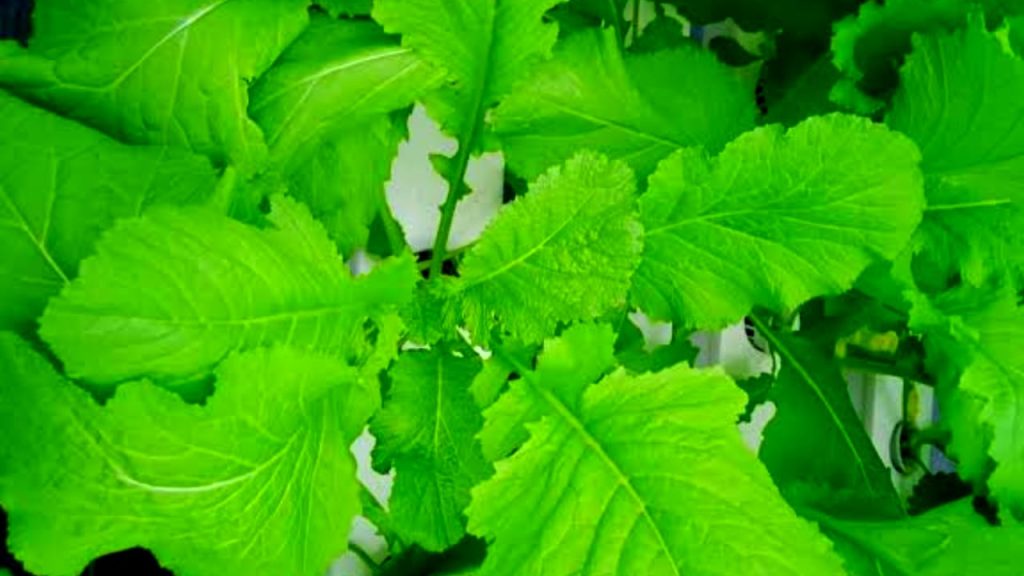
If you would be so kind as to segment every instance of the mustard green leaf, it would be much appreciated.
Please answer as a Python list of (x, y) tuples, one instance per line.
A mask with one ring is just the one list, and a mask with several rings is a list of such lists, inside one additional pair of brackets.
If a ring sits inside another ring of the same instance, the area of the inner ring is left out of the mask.
[[(781, 367), (767, 398), (775, 405), (775, 414), (764, 429), (759, 456), (784, 494), (809, 482), (835, 493), (851, 492), (861, 512), (878, 517), (901, 517), (903, 509), (889, 470), (883, 463), (851, 399), (849, 386), (828, 347), (834, 347), (834, 342), (809, 335), (786, 334), (771, 328), (760, 317), (754, 316), (760, 334), (768, 342), (773, 353), (778, 355)], [(834, 500), (834, 504), (848, 507), (851, 503)]]
[(4, 250), (0, 263), (0, 328), (27, 330), (44, 309), (47, 300), (78, 274), (79, 262), (91, 253), (100, 234), (120, 218), (136, 216), (152, 206), (163, 204), (197, 204), (212, 196), (217, 178), (209, 161), (185, 151), (153, 147), (131, 147), (116, 142), (100, 133), (25, 103), (0, 89), (0, 244)]
[(859, 108), (858, 100), (868, 99), (882, 105), (899, 83), (898, 69), (901, 61), (911, 49), (911, 39), (914, 33), (928, 33), (954, 29), (964, 25), (969, 12), (977, 6), (972, 0), (888, 0), (884, 3), (866, 2), (862, 4), (857, 14), (849, 16), (836, 24), (831, 44), (834, 64), (843, 76), (842, 89), (833, 92), (834, 99), (841, 105), (855, 109)]
[(881, 574), (924, 576), (946, 576), (956, 574), (983, 574), (987, 576), (1011, 576), (1019, 573), (1019, 547), (1024, 538), (1024, 531), (1018, 526), (993, 527), (974, 511), (969, 500), (962, 500), (941, 507), (919, 516), (896, 521), (872, 522), (843, 520), (818, 513), (808, 513), (809, 517), (819, 522), (823, 530), (835, 543), (851, 576), (877, 576)]
[(447, 133), (457, 138), (461, 151), (475, 151), (482, 142), (485, 113), (511, 92), (536, 64), (547, 56), (557, 36), (557, 27), (544, 22), (544, 13), (563, 0), (376, 0), (372, 16), (390, 33), (401, 34), (403, 45), (415, 50), (426, 62), (444, 70), (447, 83), (427, 100), (428, 111)]
[(476, 436), (482, 424), (481, 412), (470, 391), (470, 386), (481, 367), (481, 359), (474, 357), (459, 357), (441, 350), (404, 352), (389, 372), (391, 386), (382, 410), (373, 420), (371, 430), (377, 440), (374, 452), (374, 466), (384, 472), (395, 470), (395, 479), (388, 505), (392, 526), (404, 543), (416, 543), (427, 550), (440, 551), (455, 545), (465, 534), (464, 509), (469, 505), (471, 488), (491, 474), (491, 467), (484, 458)]
[(966, 29), (947, 34), (934, 34), (916, 37), (913, 51), (901, 72), (902, 81), (886, 123), (911, 137), (921, 148), (928, 206), (921, 232), (922, 249), (951, 265), (951, 274), (963, 274), (972, 284), (981, 285), (991, 273), (1001, 274), (1006, 267), (1019, 272), (1024, 270), (1024, 239), (1019, 232), (1024, 225), (1024, 101), (1016, 96), (1024, 92), (1024, 61), (1004, 49), (997, 35), (987, 32), (981, 17), (974, 17)]
[[(1024, 310), (1019, 306), (1016, 291), (1004, 286), (998, 289), (979, 290), (964, 286), (928, 300), (918, 295), (912, 313), (912, 327), (923, 335), (930, 353), (946, 362), (943, 385), (956, 385), (955, 394), (944, 390), (940, 400), (951, 394), (956, 402), (952, 419), (944, 419), (953, 434), (953, 448), (956, 454), (965, 458), (969, 464), (961, 473), (967, 480), (985, 480), (993, 497), (1010, 512), (1024, 519), (1024, 435), (1024, 355), (1021, 351), (1024, 344)], [(995, 467), (984, 465), (986, 453)]]
[(756, 111), (752, 90), (744, 86), (739, 77), (711, 53), (693, 44), (654, 53), (623, 55), (612, 30), (579, 32), (558, 45), (552, 59), (539, 66), (528, 82), (503, 102), (495, 112), (495, 127), (513, 170), (529, 180), (574, 155), (579, 149), (589, 149), (626, 162), (644, 178), (653, 172), (659, 161), (679, 148), (702, 145), (715, 153), (735, 137), (754, 126)]
[(265, 134), (270, 150), (270, 164), (286, 176), (291, 194), (307, 204), (315, 216), (322, 221), (344, 255), (366, 245), (370, 225), (385, 206), (384, 189), (399, 142), (404, 136), (404, 117), (390, 113), (405, 109), (440, 79), (439, 72), (428, 66), (409, 48), (402, 47), (372, 22), (338, 20), (315, 14), (308, 28), (283, 54), (252, 88), (250, 112)]
[[(577, 406), (584, 389), (616, 366), (614, 353), (615, 335), (608, 325), (577, 324), (569, 328), (557, 338), (546, 340), (537, 362), (535, 373), (544, 379), (559, 383), (558, 394), (566, 404)], [(505, 392), (489, 403), (485, 416), (488, 422), (479, 435), (484, 452), (489, 461), (501, 460), (511, 454), (523, 444), (529, 436), (526, 425), (540, 418), (543, 414), (529, 395), (529, 390), (519, 385), (510, 385)], [(497, 358), (508, 366), (508, 371), (520, 371), (525, 364), (522, 359), (510, 354), (504, 353)], [(587, 354), (580, 354), (580, 350), (586, 350)]]
[(92, 558), (141, 545), (153, 551), (162, 565), (186, 575), (261, 574), (323, 575), (332, 560), (345, 551), (351, 522), (359, 510), (355, 463), (348, 449), (354, 438), (348, 431), (360, 428), (372, 412), (376, 384), (358, 378), (357, 372), (337, 359), (283, 348), (254, 350), (229, 357), (217, 370), (217, 391), (204, 406), (186, 404), (173, 394), (145, 381), (124, 385), (104, 407), (55, 372), (44, 358), (15, 336), (0, 335), (0, 364), (5, 377), (0, 393), (0, 500), (10, 516), (10, 549), (32, 572), (71, 576), (79, 574)]
[(462, 302), (463, 320), (479, 341), (486, 341), (492, 327), (497, 326), (526, 342), (538, 342), (553, 333), (558, 323), (594, 319), (615, 307), (625, 304), (631, 276), (639, 261), (642, 245), (642, 230), (637, 220), (635, 206), (635, 176), (624, 163), (586, 152), (577, 155), (561, 166), (553, 168), (535, 182), (525, 196), (504, 208), (464, 258), (455, 288)]
[(131, 0), (57, 0), (39, 3), (34, 10), (31, 48), (20, 52), (7, 52), (0, 56), (0, 85), (128, 142), (183, 146), (214, 158), (219, 163), (234, 163), (247, 174), (261, 167), (267, 151), (259, 129), (246, 115), (247, 84), (260, 75), (307, 24), (308, 0), (157, 0), (141, 3)]
[(338, 354), (354, 361), (370, 351), (366, 322), (393, 313), (410, 298), (418, 275), (410, 256), (385, 262), (367, 276), (354, 279), (325, 233), (302, 205), (278, 196), (269, 217), (271, 228), (258, 229), (207, 211), (179, 209), (154, 210), (140, 219), (123, 221), (99, 241), (96, 255), (83, 262), (80, 276), (50, 303), (42, 320), (42, 336), (53, 348), (71, 377), (82, 379), (97, 389), (107, 389), (126, 380), (145, 377), (167, 384), (202, 375), (232, 351), (279, 343)]
[(895, 256), (904, 248), (920, 220), (924, 201), (916, 147), (907, 138), (862, 118), (837, 114), (812, 118), (786, 131), (778, 125), (759, 128), (740, 137), (715, 158), (700, 149), (681, 150), (663, 161), (640, 200), (641, 218), (646, 231), (643, 260), (634, 278), (633, 301), (653, 318), (677, 321), (686, 326), (713, 329), (739, 320), (756, 305), (780, 312), (791, 311), (814, 296), (842, 293), (870, 263)]
[[(571, 373), (567, 390), (562, 380), (524, 369), (507, 394), (521, 395), (523, 410), (533, 411), (529, 440), (510, 457), (497, 463), (495, 476), (475, 488), (469, 511), (469, 531), (486, 539), (489, 552), (478, 574), (549, 575), (553, 574), (696, 575), (731, 573), (738, 565), (749, 574), (844, 574), (829, 542), (787, 506), (766, 471), (743, 444), (734, 422), (746, 403), (744, 395), (720, 370), (701, 371), (681, 364), (661, 372), (632, 377), (620, 369), (595, 385), (580, 387)], [(485, 413), (485, 431), (510, 415), (493, 409)], [(570, 347), (568, 352), (579, 359), (591, 355), (589, 348)]]

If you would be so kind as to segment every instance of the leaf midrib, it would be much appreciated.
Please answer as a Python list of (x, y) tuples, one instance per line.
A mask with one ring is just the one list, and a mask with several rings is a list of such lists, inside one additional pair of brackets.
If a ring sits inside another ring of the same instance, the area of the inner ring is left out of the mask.
[(536, 381), (536, 375), (512, 357), (505, 357), (517, 370), (529, 384), (530, 389), (546, 403), (562, 421), (566, 423), (576, 434), (599, 458), (634, 502), (642, 517), (649, 526), (655, 537), (659, 546), (669, 560), (675, 576), (682, 576), (679, 565), (658, 525), (650, 514), (644, 501), (631, 482), (629, 478), (614, 459), (603, 449), (600, 443), (587, 429), (577, 416), (556, 396), (549, 390)]
[(750, 317), (760, 333), (783, 358), (793, 367), (825, 408), (829, 417), (833, 421), (843, 440), (853, 457), (858, 469), (870, 493), (876, 495), (875, 485), (868, 472), (867, 467), (858, 450), (842, 421), (817, 383), (797, 357), (760, 317), (751, 313)]

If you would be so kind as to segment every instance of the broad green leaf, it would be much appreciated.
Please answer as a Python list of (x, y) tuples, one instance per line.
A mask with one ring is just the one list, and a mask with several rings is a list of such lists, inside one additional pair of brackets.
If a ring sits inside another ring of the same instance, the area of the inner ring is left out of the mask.
[(449, 189), (435, 243), (431, 271), (433, 277), (440, 276), (442, 256), (457, 202), (468, 193), (466, 173), (472, 155), (483, 149), (488, 132), (487, 119), (490, 111), (524, 79), (535, 64), (547, 56), (557, 37), (557, 25), (545, 22), (545, 12), (563, 0), (376, 0), (372, 16), (390, 33), (401, 34), (403, 46), (413, 49), (428, 63), (445, 71), (445, 84), (425, 98), (428, 112), (441, 126), (443, 131), (457, 139), (458, 149), (454, 157), (435, 157), (434, 167), (447, 181)]
[(949, 371), (960, 375), (956, 393), (960, 397), (954, 420), (946, 419), (954, 438), (954, 449), (964, 453), (971, 466), (961, 473), (969, 480), (979, 480), (969, 474), (988, 473), (976, 461), (984, 457), (975, 452), (988, 437), (987, 454), (995, 466), (987, 480), (990, 492), (999, 503), (1018, 516), (1024, 517), (1024, 388), (1024, 311), (1019, 305), (1017, 294), (1009, 289), (983, 291), (967, 288), (961, 288), (937, 297), (930, 302), (918, 298), (912, 318), (912, 327), (923, 334), (930, 353), (945, 359), (950, 364)]
[(25, 103), (0, 90), (0, 243), (4, 252), (0, 264), (0, 328), (26, 330), (43, 311), (46, 301), (77, 275), (79, 262), (91, 253), (98, 236), (119, 218), (136, 216), (153, 205), (200, 203), (212, 194), (216, 183), (214, 170), (206, 159), (173, 149), (126, 146), (92, 130)]
[[(523, 409), (535, 412), (528, 441), (510, 457), (496, 464), (496, 475), (474, 489), (469, 512), (469, 531), (486, 539), (489, 548), (480, 575), (641, 574), (652, 576), (731, 574), (739, 567), (747, 574), (844, 574), (826, 539), (787, 506), (764, 469), (743, 444), (734, 422), (745, 404), (744, 394), (720, 370), (700, 371), (679, 365), (658, 373), (632, 377), (619, 370), (595, 385), (579, 387), (572, 373), (567, 381), (524, 369), (509, 393), (523, 396)], [(485, 431), (509, 416), (492, 409), (485, 414)], [(565, 352), (579, 359), (591, 355), (589, 348), (571, 347)]]
[(1024, 238), (1020, 233), (1024, 223), (1024, 101), (1018, 95), (1024, 93), (1024, 61), (1006, 51), (997, 36), (987, 32), (980, 18), (973, 18), (967, 29), (950, 34), (917, 36), (913, 52), (902, 70), (902, 83), (886, 122), (909, 136), (920, 146), (928, 204), (921, 233), (923, 249), (936, 258), (950, 262), (954, 273), (963, 273), (972, 284), (983, 284), (988, 274), (1009, 268), (1024, 271)]
[(384, 472), (394, 468), (395, 479), (388, 505), (393, 526), (404, 543), (415, 543), (429, 551), (442, 551), (456, 544), (465, 534), (464, 509), (469, 505), (471, 488), (491, 474), (491, 467), (484, 458), (476, 436), (482, 424), (480, 410), (470, 392), (470, 386), (481, 367), (479, 358), (459, 357), (440, 350), (404, 352), (389, 372), (391, 387), (382, 410), (373, 420), (371, 430), (378, 442), (374, 451), (374, 466)]
[(29, 345), (8, 334), (0, 336), (0, 366), (6, 377), (0, 391), (0, 500), (10, 516), (11, 551), (34, 573), (75, 576), (97, 556), (138, 546), (152, 550), (163, 566), (187, 575), (262, 574), (322, 575), (331, 561), (345, 551), (352, 518), (359, 512), (358, 485), (349, 445), (374, 408), (376, 389), (339, 360), (286, 349), (260, 349), (231, 356), (217, 369), (217, 390), (204, 406), (186, 404), (175, 395), (145, 381), (125, 385), (102, 407), (85, 392), (62, 378)]
[(754, 125), (755, 110), (753, 94), (729, 68), (717, 61), (714, 55), (694, 45), (661, 52), (624, 56), (611, 30), (581, 32), (560, 43), (553, 59), (538, 67), (535, 75), (495, 111), (495, 127), (513, 170), (531, 180), (552, 165), (561, 163), (582, 149), (590, 149), (629, 163), (643, 178), (653, 172), (658, 162), (680, 147), (703, 145), (715, 153), (731, 140)]
[(780, 360), (781, 367), (767, 398), (774, 403), (776, 412), (764, 430), (759, 455), (783, 493), (803, 484), (812, 483), (836, 492), (849, 491), (855, 494), (859, 510), (869, 517), (899, 517), (904, 512), (889, 471), (882, 462), (852, 402), (847, 384), (835, 359), (826, 351), (834, 343), (827, 339), (815, 341), (809, 336), (784, 334), (774, 330), (759, 317), (754, 316), (759, 332)]
[(593, 319), (625, 303), (631, 276), (639, 261), (642, 245), (642, 230), (636, 218), (634, 174), (624, 163), (590, 153), (580, 153), (562, 166), (553, 168), (532, 185), (527, 195), (505, 207), (466, 256), (460, 268), (461, 277), (453, 287), (462, 302), (463, 318), (472, 333), (481, 341), (486, 341), (492, 327), (497, 326), (527, 342), (538, 342), (553, 333), (558, 323)]
[(271, 164), (286, 176), (292, 194), (309, 205), (314, 215), (322, 221), (345, 255), (367, 244), (370, 224), (385, 206), (384, 189), (399, 142), (404, 136), (404, 118), (388, 114), (409, 107), (419, 95), (436, 83), (439, 76), (408, 48), (401, 47), (372, 22), (336, 20), (315, 14), (309, 28), (287, 49), (268, 72), (253, 86), (250, 113), (266, 134)]
[(634, 279), (633, 301), (654, 319), (674, 320), (685, 326), (713, 329), (740, 319), (756, 305), (780, 312), (790, 311), (814, 296), (841, 293), (870, 263), (899, 254), (920, 220), (923, 199), (918, 150), (908, 139), (862, 118), (835, 114), (808, 120), (787, 131), (777, 125), (759, 128), (740, 137), (715, 158), (700, 149), (683, 149), (662, 162), (639, 203), (645, 231), (645, 253)]
[(403, 44), (415, 50), (429, 63), (445, 71), (447, 83), (426, 99), (429, 114), (441, 124), (443, 130), (458, 140), (459, 152), (452, 161), (438, 167), (458, 198), (465, 194), (465, 167), (471, 155), (480, 149), (484, 142), (487, 112), (510, 93), (536, 63), (546, 57), (557, 36), (557, 26), (544, 21), (544, 14), (560, 0), (377, 0), (372, 16), (390, 33), (401, 34)]
[(484, 113), (513, 90), (535, 64), (547, 55), (556, 38), (556, 27), (543, 22), (544, 13), (562, 0), (376, 0), (373, 16), (390, 33), (401, 34), (403, 45), (413, 49), (429, 63), (446, 71), (447, 85), (428, 100), (428, 110), (445, 130), (458, 139), (460, 146), (474, 151), (481, 142)]
[(51, 345), (71, 377), (82, 379), (98, 389), (107, 389), (125, 380), (147, 377), (172, 386), (183, 379), (200, 376), (234, 350), (280, 343), (357, 358), (368, 351), (366, 320), (378, 320), (408, 301), (418, 275), (410, 257), (387, 262), (365, 277), (354, 279), (324, 232), (304, 207), (284, 197), (274, 198), (270, 229), (257, 229), (216, 214), (199, 210), (154, 210), (142, 218), (121, 222), (97, 244), (97, 254), (83, 262), (81, 273), (48, 308), (42, 320), (42, 337)]
[(1024, 539), (1024, 531), (1019, 527), (993, 527), (974, 511), (969, 500), (962, 500), (942, 507), (920, 516), (897, 521), (879, 522), (861, 522), (844, 520), (817, 513), (807, 515), (818, 522), (826, 534), (832, 538), (851, 576), (905, 575), (910, 576), (942, 576), (957, 575), (1013, 576), (1020, 573), (1019, 549)]
[(51, 0), (38, 3), (34, 11), (32, 43), (27, 51), (0, 55), (0, 85), (128, 142), (179, 145), (213, 157), (216, 162), (237, 164), (245, 174), (259, 168), (267, 152), (259, 129), (246, 115), (247, 84), (267, 69), (282, 50), (302, 31), (308, 21), (306, 0), (155, 0), (147, 2), (132, 0)]
[[(534, 372), (539, 378), (559, 383), (558, 394), (565, 404), (576, 406), (585, 388), (609, 372), (615, 365), (614, 347), (616, 336), (608, 325), (579, 324), (569, 328), (557, 338), (546, 340)], [(479, 434), (484, 453), (490, 461), (497, 461), (510, 455), (528, 439), (529, 435), (526, 425), (538, 419), (543, 415), (542, 408), (534, 403), (528, 388), (513, 384), (495, 400), (491, 402), (485, 414), (489, 423)], [(503, 351), (497, 358), (508, 366), (509, 371), (517, 371), (522, 378), (523, 359)], [(580, 350), (586, 350), (587, 354), (579, 354)]]
[(843, 106), (858, 108), (857, 101), (864, 98), (874, 101), (879, 108), (899, 84), (898, 67), (903, 58), (911, 49), (911, 38), (914, 33), (925, 33), (956, 29), (964, 24), (970, 11), (976, 4), (971, 0), (888, 0), (884, 3), (865, 2), (855, 16), (851, 16), (837, 23), (832, 41), (833, 62), (844, 78), (841, 82), (842, 87), (834, 92), (835, 99)]

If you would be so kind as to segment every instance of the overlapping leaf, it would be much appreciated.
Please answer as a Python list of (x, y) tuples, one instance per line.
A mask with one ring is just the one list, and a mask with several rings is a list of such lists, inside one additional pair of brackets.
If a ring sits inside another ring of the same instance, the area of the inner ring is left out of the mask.
[(478, 339), (486, 340), (492, 327), (497, 325), (526, 341), (536, 342), (551, 334), (559, 322), (594, 319), (615, 307), (625, 303), (631, 276), (639, 261), (642, 243), (642, 231), (635, 215), (635, 182), (633, 173), (625, 164), (590, 153), (581, 153), (559, 167), (555, 167), (535, 182), (526, 196), (505, 208), (465, 258), (460, 270), (462, 278), (453, 286), (462, 303), (463, 319)]
[(659, 161), (680, 147), (704, 145), (713, 153), (744, 131), (753, 127), (756, 112), (752, 90), (744, 87), (739, 78), (709, 52), (690, 45), (667, 51), (624, 56), (612, 30), (578, 33), (559, 44), (552, 59), (541, 66), (528, 82), (497, 109), (494, 123), (511, 165), (523, 177), (532, 178), (575, 154), (579, 149), (590, 149), (627, 162), (644, 178), (653, 171)]
[(964, 31), (916, 37), (914, 50), (901, 72), (902, 83), (886, 122), (915, 140), (921, 149), (928, 205), (921, 234), (921, 247), (935, 260), (947, 263), (950, 275), (963, 273), (973, 284), (982, 284), (992, 272), (1001, 273), (1005, 269), (1024, 271), (1024, 205), (1024, 101), (1018, 96), (1024, 92), (1024, 60), (1006, 51), (998, 37), (986, 31), (982, 19), (975, 17)]
[(987, 576), (1012, 576), (1019, 573), (1019, 545), (1024, 539), (1024, 531), (1019, 527), (993, 527), (974, 511), (968, 499), (938, 508), (923, 515), (898, 521), (882, 522), (863, 522), (843, 520), (815, 513), (809, 515), (820, 523), (824, 532), (832, 538), (851, 576), (877, 576), (881, 574), (895, 574), (921, 576), (945, 576), (953, 574), (983, 574)]
[(429, 63), (446, 71), (448, 85), (437, 92), (428, 102), (430, 113), (446, 131), (458, 139), (460, 147), (473, 152), (481, 143), (484, 114), (513, 90), (536, 63), (546, 56), (556, 38), (557, 27), (543, 22), (544, 13), (562, 0), (376, 0), (373, 16), (388, 32), (401, 34), (403, 44), (415, 50)]
[(79, 262), (91, 253), (98, 236), (119, 218), (136, 216), (153, 205), (198, 203), (208, 198), (214, 191), (215, 173), (207, 160), (180, 150), (126, 146), (92, 130), (23, 102), (0, 90), (0, 242), (4, 255), (0, 262), (0, 328), (26, 329), (42, 313), (46, 300), (77, 275)]
[(372, 22), (336, 20), (315, 15), (310, 25), (253, 88), (250, 112), (264, 131), (269, 145), (271, 163), (287, 177), (291, 194), (307, 203), (345, 254), (366, 244), (370, 224), (385, 205), (384, 189), (399, 142), (404, 133), (403, 119), (388, 114), (406, 108), (439, 79), (438, 72), (425, 64), (411, 49), (402, 47)]
[(888, 470), (881, 460), (851, 400), (848, 387), (835, 359), (826, 354), (825, 348), (832, 344), (828, 341), (816, 343), (802, 336), (779, 333), (757, 318), (759, 333), (770, 343), (772, 352), (781, 360), (781, 368), (767, 398), (775, 404), (776, 414), (765, 428), (759, 454), (776, 484), (786, 493), (805, 484), (814, 484), (836, 493), (845, 492), (854, 493), (860, 510), (866, 515), (877, 517), (900, 517), (902, 506)]
[(57, 375), (42, 356), (14, 336), (0, 334), (0, 368), (6, 377), (0, 391), (0, 500), (10, 516), (10, 548), (30, 571), (54, 575), (76, 576), (97, 556), (137, 546), (149, 547), (165, 567), (189, 575), (260, 574), (322, 575), (331, 561), (346, 549), (348, 530), (359, 509), (355, 464), (347, 448), (375, 407), (376, 390), (340, 361), (287, 349), (255, 350), (230, 357), (217, 369), (217, 391), (204, 406), (188, 405), (175, 395), (146, 382), (127, 384), (103, 408), (83, 391)]
[(307, 0), (157, 0), (141, 3), (131, 0), (55, 0), (38, 3), (34, 12), (31, 48), (24, 52), (7, 51), (0, 58), (0, 84), (128, 142), (182, 145), (224, 163), (235, 163), (246, 173), (258, 168), (267, 153), (259, 129), (246, 115), (247, 83), (264, 71), (307, 23)]
[(763, 127), (739, 137), (715, 158), (700, 149), (684, 149), (663, 161), (640, 202), (645, 234), (644, 256), (634, 279), (633, 301), (655, 318), (674, 320), (691, 327), (716, 328), (738, 320), (756, 305), (786, 312), (815, 296), (840, 293), (872, 262), (895, 256), (905, 246), (921, 217), (923, 199), (918, 150), (909, 140), (867, 120), (842, 114), (812, 118), (785, 132), (780, 126)]
[[(953, 433), (953, 449), (967, 464), (960, 472), (966, 479), (977, 481), (986, 481), (993, 496), (1011, 512), (1024, 517), (1024, 432), (1024, 355), (1020, 352), (1024, 344), (1024, 311), (1018, 306), (1016, 293), (1006, 288), (982, 290), (963, 287), (929, 300), (917, 295), (912, 319), (914, 329), (924, 334), (925, 342), (934, 358), (933, 369), (940, 372), (942, 386), (956, 386), (955, 390), (940, 390), (940, 399), (954, 403), (944, 420)], [(989, 457), (994, 464), (994, 471), (987, 464)]]
[(366, 320), (378, 320), (408, 301), (418, 275), (410, 257), (387, 262), (367, 276), (354, 280), (323, 230), (303, 207), (286, 198), (276, 198), (269, 219), (273, 227), (261, 230), (209, 212), (185, 209), (152, 211), (141, 219), (122, 222), (99, 242), (96, 255), (83, 263), (81, 274), (49, 306), (42, 320), (42, 335), (60, 357), (68, 373), (102, 389), (137, 377), (150, 377), (169, 384), (201, 375), (232, 351), (279, 343), (357, 358), (368, 351)]
[(926, 33), (954, 29), (965, 24), (969, 11), (977, 5), (971, 0), (889, 0), (884, 3), (864, 2), (856, 16), (851, 16), (836, 24), (832, 45), (835, 67), (845, 76), (833, 92), (834, 99), (842, 105), (861, 111), (874, 111), (882, 107), (898, 84), (897, 70), (900, 62), (911, 49), (911, 38), (914, 33)]
[[(699, 371), (680, 365), (661, 372), (631, 378), (620, 370), (595, 385), (580, 384), (570, 373), (568, 382), (520, 368), (522, 379), (514, 381), (510, 392), (523, 398), (522, 409), (534, 413), (530, 439), (513, 455), (497, 464), (496, 476), (475, 488), (469, 512), (470, 531), (485, 538), (490, 546), (480, 574), (645, 574), (649, 575), (720, 574), (741, 565), (750, 574), (843, 574), (841, 566), (824, 537), (787, 507), (766, 472), (743, 445), (734, 422), (745, 404), (744, 394), (719, 371)], [(485, 431), (509, 416), (493, 408), (486, 413)], [(561, 352), (580, 359), (591, 355), (589, 348), (567, 347)], [(601, 332), (603, 328), (583, 326), (577, 329)]]
[(388, 505), (392, 525), (403, 541), (417, 544), (428, 550), (440, 551), (455, 545), (465, 534), (464, 510), (469, 504), (471, 487), (492, 473), (476, 438), (482, 423), (480, 411), (470, 391), (470, 386), (482, 365), (478, 358), (458, 357), (440, 350), (405, 352), (389, 372), (391, 387), (382, 411), (375, 417), (371, 430), (378, 442), (374, 455), (374, 466), (385, 472), (391, 467), (397, 472)]

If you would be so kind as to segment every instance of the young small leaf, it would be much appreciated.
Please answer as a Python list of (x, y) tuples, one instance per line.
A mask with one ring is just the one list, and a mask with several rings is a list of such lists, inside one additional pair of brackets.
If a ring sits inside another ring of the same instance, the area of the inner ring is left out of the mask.
[(498, 325), (526, 342), (536, 342), (553, 333), (558, 323), (593, 319), (625, 303), (631, 276), (638, 263), (642, 247), (642, 231), (635, 214), (635, 180), (632, 171), (623, 163), (590, 153), (580, 153), (562, 166), (554, 168), (535, 182), (526, 196), (506, 207), (464, 259), (455, 288), (462, 302), (464, 319), (473, 334), (481, 341), (486, 341), (492, 327)]
[(368, 351), (365, 322), (393, 313), (410, 298), (418, 275), (411, 257), (388, 261), (367, 276), (354, 279), (322, 229), (302, 206), (279, 196), (269, 217), (273, 228), (261, 230), (203, 210), (162, 210), (119, 224), (98, 243), (97, 254), (83, 263), (81, 274), (49, 306), (43, 318), (41, 334), (60, 357), (69, 375), (102, 389), (133, 378), (149, 377), (172, 386), (178, 380), (203, 374), (232, 351), (277, 343), (338, 354), (356, 360)]
[(381, 412), (374, 418), (371, 429), (378, 442), (374, 451), (374, 466), (383, 472), (393, 467), (395, 479), (389, 502), (390, 519), (402, 542), (417, 544), (429, 551), (442, 551), (458, 543), (465, 534), (464, 509), (469, 505), (471, 488), (491, 474), (491, 468), (483, 456), (476, 436), (482, 424), (480, 410), (470, 392), (470, 385), (482, 366), (479, 358), (458, 357), (440, 350), (410, 351), (402, 354), (389, 372), (391, 387)]
[(217, 370), (217, 391), (205, 406), (187, 405), (180, 398), (145, 381), (124, 385), (104, 407), (53, 371), (45, 359), (16, 337), (0, 334), (0, 368), (6, 377), (0, 391), (0, 500), (10, 516), (11, 550), (33, 572), (68, 576), (81, 573), (92, 558), (141, 545), (152, 550), (161, 564), (181, 574), (198, 576), (232, 574), (285, 574), (319, 576), (346, 547), (351, 520), (360, 511), (354, 462), (347, 449), (375, 406), (376, 388), (336, 359), (286, 349), (259, 349), (229, 357)]
[(640, 201), (645, 234), (645, 253), (634, 280), (633, 301), (650, 316), (697, 328), (718, 328), (740, 319), (756, 305), (782, 312), (792, 310), (812, 297), (843, 292), (870, 263), (899, 254), (919, 222), (923, 206), (922, 177), (918, 168), (919, 154), (911, 141), (865, 119), (839, 114), (812, 118), (785, 132), (780, 126), (762, 127), (739, 137), (714, 159), (699, 149), (684, 149), (663, 161)]

